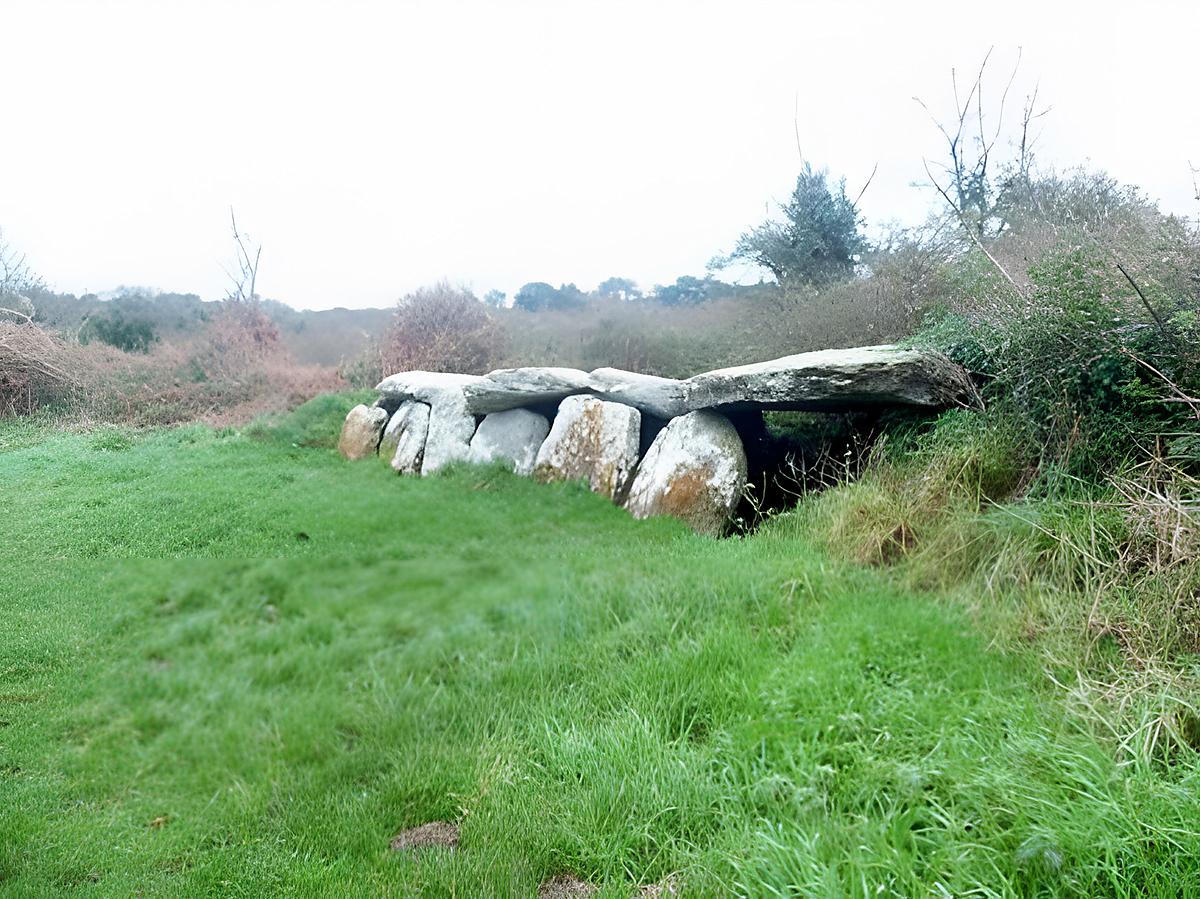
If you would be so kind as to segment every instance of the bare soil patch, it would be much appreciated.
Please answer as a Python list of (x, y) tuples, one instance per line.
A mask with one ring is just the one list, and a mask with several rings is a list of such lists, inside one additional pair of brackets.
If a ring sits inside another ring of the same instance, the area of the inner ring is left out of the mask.
[(593, 896), (598, 892), (599, 888), (595, 885), (569, 874), (559, 874), (543, 882), (538, 889), (538, 899), (586, 899)]
[(456, 823), (440, 821), (433, 821), (401, 831), (391, 841), (390, 848), (395, 851), (417, 851), (432, 848), (456, 849), (460, 831)]
[(640, 887), (637, 894), (637, 899), (671, 899), (682, 894), (682, 886), (676, 876), (672, 875), (657, 883)]

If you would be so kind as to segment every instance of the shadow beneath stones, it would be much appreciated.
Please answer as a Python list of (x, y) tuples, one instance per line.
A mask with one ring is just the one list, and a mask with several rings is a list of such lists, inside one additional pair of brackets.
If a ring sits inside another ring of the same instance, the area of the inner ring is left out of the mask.
[(727, 415), (742, 439), (748, 462), (748, 486), (734, 515), (733, 534), (750, 533), (775, 514), (792, 509), (806, 497), (827, 488), (855, 479), (869, 460), (872, 448), (887, 424), (897, 418), (896, 414), (851, 413), (835, 414), (817, 413), (741, 412)]

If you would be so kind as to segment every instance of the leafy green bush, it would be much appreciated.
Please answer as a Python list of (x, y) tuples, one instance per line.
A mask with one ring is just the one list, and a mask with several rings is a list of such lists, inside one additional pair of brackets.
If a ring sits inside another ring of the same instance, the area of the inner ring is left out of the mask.
[(998, 292), (980, 288), (970, 264), (962, 268), (960, 287), (975, 288), (982, 299), (957, 311), (942, 310), (931, 317), (915, 342), (940, 349), (985, 379), (985, 396), (1019, 417), (1027, 428), (1047, 443), (1051, 458), (1076, 457), (1078, 470), (1101, 476), (1119, 466), (1143, 439), (1178, 425), (1185, 416), (1176, 395), (1182, 390), (1194, 396), (1200, 385), (1200, 357), (1194, 320), (1178, 297), (1163, 293), (1150, 297), (1127, 281), (1113, 263), (1095, 251), (1074, 248), (1050, 253), (1029, 269), (1029, 287)]
[(146, 353), (158, 338), (150, 321), (142, 318), (127, 318), (119, 310), (88, 318), (79, 333), (79, 341), (85, 345), (93, 339), (126, 352)]

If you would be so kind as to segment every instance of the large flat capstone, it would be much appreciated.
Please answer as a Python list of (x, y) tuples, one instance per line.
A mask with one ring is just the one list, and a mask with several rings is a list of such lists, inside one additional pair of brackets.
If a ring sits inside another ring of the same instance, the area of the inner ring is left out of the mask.
[(586, 392), (590, 389), (589, 374), (580, 370), (557, 367), (526, 367), (492, 371), (485, 376), (463, 387), (469, 410), (477, 414), (504, 411), (524, 406), (556, 403), (568, 396)]
[(670, 515), (683, 520), (697, 532), (719, 536), (726, 530), (744, 490), (748, 474), (747, 460), (742, 442), (736, 430), (726, 417), (710, 411), (696, 411), (673, 419), (657, 436), (642, 460), (631, 486), (625, 507), (636, 519), (658, 515)]
[(633, 406), (643, 412), (661, 419), (669, 419), (689, 411), (686, 396), (686, 381), (636, 373), (613, 368), (599, 368), (590, 373), (591, 393), (602, 399)]
[(468, 411), (477, 414), (556, 403), (568, 396), (589, 394), (606, 401), (622, 403), (664, 420), (702, 409), (753, 410), (838, 411), (897, 406), (935, 409), (978, 404), (977, 394), (965, 370), (938, 352), (885, 345), (804, 353), (758, 363), (711, 371), (681, 381), (603, 367), (588, 373), (570, 368), (534, 367), (497, 370), (485, 376), (460, 376), (415, 372), (396, 374), (379, 385), (381, 392), (429, 401), (426, 397), (447, 385), (464, 392)]
[(685, 382), (685, 404), (692, 409), (839, 411), (875, 407), (899, 406), (935, 409), (977, 404), (977, 395), (966, 371), (940, 353), (886, 345), (848, 349), (810, 352), (764, 362), (713, 371), (694, 376)]
[(383, 396), (398, 401), (415, 399), (431, 405), (448, 396), (461, 395), (466, 387), (473, 385), (484, 380), (483, 376), (415, 370), (396, 373), (387, 377), (374, 388)]
[(641, 414), (635, 407), (603, 401), (591, 396), (571, 396), (562, 401), (548, 436), (538, 451), (534, 471), (535, 477), (544, 481), (586, 479), (594, 492), (613, 498), (621, 495), (638, 460)]

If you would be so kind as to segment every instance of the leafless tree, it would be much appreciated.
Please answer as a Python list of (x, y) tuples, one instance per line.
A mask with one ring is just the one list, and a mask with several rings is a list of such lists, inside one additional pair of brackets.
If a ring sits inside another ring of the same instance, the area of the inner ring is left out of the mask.
[(946, 143), (947, 160), (933, 165), (924, 159), (924, 167), (930, 184), (941, 197), (966, 236), (988, 259), (1013, 289), (1020, 293), (1022, 289), (986, 245), (989, 239), (1003, 232), (1007, 226), (1006, 212), (1013, 195), (1028, 189), (1037, 135), (1032, 132), (1035, 124), (1050, 109), (1038, 109), (1038, 90), (1036, 86), (1023, 105), (1019, 131), (1015, 143), (1016, 159), (1006, 163), (997, 161), (997, 146), (1004, 132), (1004, 122), (1010, 94), (1021, 64), (1021, 50), (1000, 94), (994, 126), (990, 124), (984, 97), (986, 85), (985, 78), (994, 47), (988, 51), (973, 79), (963, 92), (955, 69), (950, 70), (955, 112), (949, 124), (942, 123), (919, 97), (913, 98), (930, 116)]
[(234, 211), (231, 206), (230, 219), (235, 251), (236, 271), (225, 269), (231, 283), (221, 310), (213, 322), (213, 343), (208, 364), (215, 372), (229, 374), (245, 373), (255, 363), (277, 352), (279, 348), (279, 334), (278, 327), (265, 308), (257, 291), (257, 284), (262, 246), (253, 244), (249, 236), (239, 229)]
[(31, 322), (34, 310), (32, 302), (27, 294), (41, 287), (42, 283), (41, 279), (31, 271), (24, 254), (19, 253), (4, 240), (2, 228), (0, 230), (0, 316), (9, 316), (27, 322)]
[(989, 50), (964, 95), (955, 69), (950, 72), (956, 111), (948, 125), (940, 121), (919, 97), (913, 98), (927, 113), (945, 140), (947, 160), (934, 166), (942, 171), (940, 177), (935, 176), (928, 161), (924, 164), (931, 183), (941, 195), (964, 229), (980, 239), (1000, 233), (1005, 228), (1004, 209), (1009, 194), (1029, 179), (1037, 136), (1033, 131), (1036, 121), (1049, 112), (1049, 108), (1038, 110), (1038, 87), (1026, 99), (1015, 144), (1016, 159), (1004, 164), (997, 160), (997, 146), (1003, 133), (1010, 93), (1021, 64), (1020, 51), (1001, 92), (998, 105), (994, 111), (995, 125), (990, 125), (988, 108), (984, 99), (987, 69), (993, 51)]
[(230, 208), (232, 234), (235, 243), (237, 272), (226, 271), (232, 283), (227, 293), (226, 300), (234, 302), (252, 303), (258, 299), (257, 288), (257, 281), (262, 245), (251, 246), (249, 236), (239, 230), (233, 208)]

